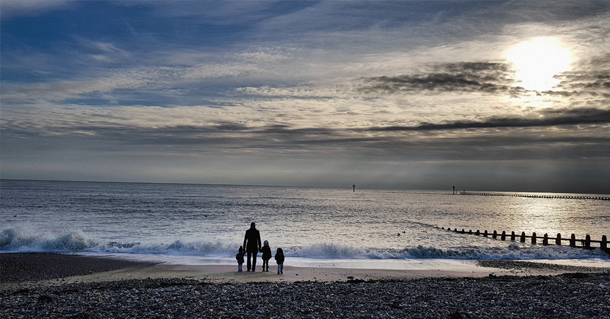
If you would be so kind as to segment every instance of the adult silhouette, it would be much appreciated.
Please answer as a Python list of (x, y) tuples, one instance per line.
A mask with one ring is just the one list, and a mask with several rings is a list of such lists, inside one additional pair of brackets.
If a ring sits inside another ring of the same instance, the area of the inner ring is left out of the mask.
[(256, 261), (257, 257), (257, 253), (261, 250), (261, 242), (260, 235), (259, 231), (255, 228), (255, 224), (256, 223), (252, 222), (250, 228), (246, 231), (243, 245), (246, 249), (247, 257), (247, 271), (255, 271)]

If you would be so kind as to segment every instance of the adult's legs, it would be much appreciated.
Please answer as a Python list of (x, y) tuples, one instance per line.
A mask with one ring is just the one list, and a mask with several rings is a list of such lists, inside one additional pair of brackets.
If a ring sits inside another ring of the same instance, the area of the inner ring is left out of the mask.
[[(251, 251), (247, 252), (247, 267), (248, 271), (255, 271), (256, 264), (257, 258), (257, 252), (249, 252)], [(252, 261), (251, 259), (252, 257)]]

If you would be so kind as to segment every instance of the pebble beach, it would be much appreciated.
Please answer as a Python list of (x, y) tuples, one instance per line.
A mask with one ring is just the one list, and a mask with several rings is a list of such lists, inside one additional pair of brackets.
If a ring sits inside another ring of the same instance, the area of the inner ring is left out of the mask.
[[(232, 282), (232, 272), (220, 281), (184, 276), (107, 280), (84, 280), (89, 276), (125, 270), (133, 274), (145, 269), (155, 269), (153, 264), (101, 258), (54, 254), (0, 254), (0, 318), (7, 318), (610, 318), (610, 273), (607, 269), (513, 262), (487, 262), (483, 267), (493, 266), (502, 274), (501, 269), (537, 269), (538, 275), (493, 275), (469, 277), (442, 276), (409, 278), (397, 276), (380, 279), (361, 279), (357, 276), (348, 276), (343, 279), (295, 281), (283, 282), (280, 276), (264, 273), (272, 281)], [(243, 276), (258, 276), (262, 273), (248, 273)], [(540, 275), (541, 269), (548, 275)]]

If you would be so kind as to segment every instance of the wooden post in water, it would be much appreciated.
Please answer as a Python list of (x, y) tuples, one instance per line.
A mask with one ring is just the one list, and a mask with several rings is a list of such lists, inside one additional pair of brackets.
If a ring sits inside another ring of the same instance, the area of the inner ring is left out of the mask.
[[(601, 241), (591, 240), (591, 236), (587, 234), (584, 239), (576, 239), (576, 235), (572, 233), (569, 240), (570, 247), (577, 247), (576, 244), (577, 241), (581, 243), (579, 247), (592, 250), (591, 243), (600, 243), (600, 249), (610, 255), (610, 251), (606, 234), (602, 236)], [(557, 233), (556, 238), (550, 238), (547, 232), (541, 237), (542, 241), (542, 245), (546, 246), (549, 245), (549, 238), (555, 240), (554, 244), (561, 247), (563, 239), (561, 233)], [(485, 237), (489, 237), (490, 234), (494, 239), (498, 239), (498, 235), (502, 241), (505, 241), (507, 236), (506, 231), (502, 231), (501, 236), (495, 229), (491, 235), (486, 229), (482, 234)], [(522, 232), (520, 236), (520, 242), (525, 243), (527, 237), (531, 237), (531, 244), (536, 246), (538, 237), (535, 231), (531, 236), (527, 236), (525, 232)], [(452, 231), (458, 233), (466, 234), (464, 227), (461, 231), (456, 228), (452, 229), (447, 227), (447, 231)], [(515, 241), (517, 236), (514, 231), (511, 231), (511, 241)], [(481, 231), (477, 229), (475, 234), (478, 236), (481, 235)], [(473, 234), (472, 228), (467, 233), (469, 234)], [(489, 196), (495, 196), (494, 194)]]
[(532, 234), (531, 240), (531, 244), (534, 244), (535, 246), (536, 242), (536, 234), (534, 231)]
[(584, 244), (584, 248), (590, 248), (591, 243), (591, 239), (590, 235), (587, 234), (585, 240)]

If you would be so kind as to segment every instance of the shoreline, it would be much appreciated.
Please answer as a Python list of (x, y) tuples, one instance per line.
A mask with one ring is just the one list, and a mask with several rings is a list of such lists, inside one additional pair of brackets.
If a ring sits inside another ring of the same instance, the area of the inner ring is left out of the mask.
[[(565, 318), (606, 318), (610, 310), (610, 269), (513, 261), (489, 261), (482, 263), (463, 263), (471, 271), (429, 269), (397, 270), (300, 267), (285, 266), (284, 275), (268, 272), (236, 272), (236, 265), (175, 265), (144, 262), (137, 262), (90, 256), (30, 253), (4, 254), (0, 255), (0, 270), (3, 279), (0, 291), (0, 317), (14, 318), (29, 317), (63, 318), (67, 317), (88, 318), (268, 318), (272, 317), (295, 318), (310, 317), (321, 318), (524, 318), (542, 317)], [(41, 274), (39, 281), (24, 280), (37, 271)], [(53, 265), (45, 265), (44, 261), (53, 261)], [(12, 277), (4, 271), (13, 271)]]
[(142, 261), (109, 256), (52, 253), (0, 253), (0, 283), (5, 287), (41, 286), (62, 284), (171, 278), (197, 280), (220, 284), (233, 283), (260, 283), (269, 282), (290, 283), (303, 281), (322, 282), (393, 280), (403, 280), (425, 278), (475, 278), (505, 276), (552, 276), (570, 273), (610, 273), (610, 267), (593, 267), (566, 264), (565, 262), (547, 260), (539, 261), (485, 260), (480, 261), (464, 260), (442, 260), (430, 259), (393, 262), (386, 268), (380, 267), (378, 262), (367, 263), (359, 261), (352, 264), (338, 262), (336, 267), (330, 262), (300, 266), (286, 265), (282, 275), (275, 274), (276, 266), (272, 264), (268, 272), (260, 272), (260, 261), (256, 272), (237, 272), (237, 266), (224, 263), (196, 264), (169, 263), (149, 260)]

